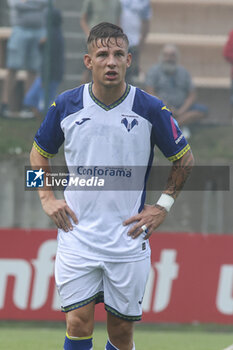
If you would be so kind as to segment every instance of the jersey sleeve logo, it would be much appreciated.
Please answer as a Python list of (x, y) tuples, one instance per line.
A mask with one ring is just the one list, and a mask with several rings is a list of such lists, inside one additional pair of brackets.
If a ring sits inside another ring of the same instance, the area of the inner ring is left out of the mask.
[(56, 103), (54, 102), (53, 102), (50, 107), (54, 106), (55, 107), (56, 107)]
[(165, 111), (171, 112), (171, 110), (165, 106), (161, 108), (163, 109), (161, 110), (167, 110)]
[(170, 117), (170, 119), (172, 130), (173, 136), (175, 141), (178, 137), (177, 124), (176, 122), (175, 124), (175, 121), (173, 117)]
[(132, 122), (130, 122), (126, 119), (128, 118), (123, 118), (121, 121), (122, 124), (124, 124), (128, 132), (130, 132), (134, 126), (138, 125), (138, 121), (135, 119), (132, 120)]

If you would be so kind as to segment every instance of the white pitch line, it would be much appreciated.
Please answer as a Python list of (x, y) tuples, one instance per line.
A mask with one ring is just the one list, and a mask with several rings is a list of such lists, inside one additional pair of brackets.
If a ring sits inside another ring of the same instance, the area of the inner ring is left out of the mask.
[(233, 344), (228, 347), (222, 350), (233, 350)]

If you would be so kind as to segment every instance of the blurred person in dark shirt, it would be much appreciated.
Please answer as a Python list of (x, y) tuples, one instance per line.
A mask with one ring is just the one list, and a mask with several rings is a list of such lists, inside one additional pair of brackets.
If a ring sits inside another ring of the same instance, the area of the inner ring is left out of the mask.
[(24, 99), (24, 110), (20, 112), (20, 116), (25, 118), (29, 117), (38, 116), (43, 113), (45, 106), (45, 93), (47, 78), (47, 71), (46, 67), (47, 63), (46, 55), (48, 54), (47, 45), (49, 45), (49, 56), (50, 60), (49, 69), (49, 82), (48, 80), (49, 105), (53, 102), (56, 96), (58, 89), (59, 85), (62, 81), (64, 70), (64, 39), (62, 31), (62, 16), (60, 11), (56, 8), (52, 8), (51, 19), (51, 29), (50, 40), (49, 44), (46, 38), (41, 43), (41, 51), (43, 59), (41, 69), (41, 75), (36, 78), (30, 89), (27, 93)]
[(118, 25), (120, 21), (121, 7), (120, 0), (84, 0), (82, 9), (81, 14), (80, 25), (87, 38), (91, 28), (98, 24), (102, 22), (109, 22)]

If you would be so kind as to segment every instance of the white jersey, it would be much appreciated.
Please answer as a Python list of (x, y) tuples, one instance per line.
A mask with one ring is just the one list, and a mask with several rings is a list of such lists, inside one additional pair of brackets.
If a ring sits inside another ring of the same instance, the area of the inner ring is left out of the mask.
[[(136, 261), (146, 258), (150, 253), (149, 242), (144, 240), (141, 234), (136, 240), (126, 235), (131, 226), (123, 226), (123, 221), (137, 214), (143, 209), (145, 200), (145, 186), (149, 168), (153, 160), (153, 150), (155, 143), (162, 150), (166, 157), (172, 161), (180, 158), (189, 148), (170, 112), (158, 99), (128, 84), (123, 96), (113, 104), (106, 106), (95, 97), (92, 92), (92, 84), (87, 84), (61, 94), (50, 108), (46, 117), (36, 135), (34, 145), (40, 154), (49, 158), (58, 152), (58, 148), (64, 141), (64, 149), (67, 166), (73, 172), (74, 168), (78, 176), (87, 175), (107, 179), (111, 177), (113, 188), (94, 190), (65, 190), (65, 198), (67, 203), (75, 213), (79, 221), (72, 231), (66, 232), (58, 229), (58, 251), (67, 252), (91, 259), (107, 261)], [(139, 186), (132, 191), (113, 187), (115, 183), (125, 179), (131, 181), (131, 171), (138, 166), (144, 166)]]

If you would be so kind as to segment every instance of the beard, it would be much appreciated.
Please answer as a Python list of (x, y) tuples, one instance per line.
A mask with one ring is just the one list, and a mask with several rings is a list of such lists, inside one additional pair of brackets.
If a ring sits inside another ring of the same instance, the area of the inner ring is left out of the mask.
[(161, 63), (163, 71), (167, 74), (174, 74), (176, 70), (177, 66), (177, 64), (176, 63), (168, 62), (163, 62)]

